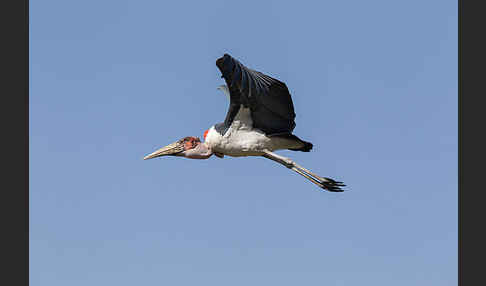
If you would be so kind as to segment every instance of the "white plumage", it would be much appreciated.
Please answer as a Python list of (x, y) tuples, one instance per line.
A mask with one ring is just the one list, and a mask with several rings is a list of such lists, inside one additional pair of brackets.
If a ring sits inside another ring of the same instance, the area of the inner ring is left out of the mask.
[[(205, 142), (215, 152), (235, 157), (248, 156), (261, 156), (265, 150), (273, 151), (277, 150), (302, 147), (297, 141), (279, 137), (268, 137), (265, 133), (258, 129), (252, 127), (253, 125), (250, 109), (241, 106), (231, 125), (226, 132), (222, 135), (217, 131), (215, 126), (211, 127), (206, 135)], [(228, 92), (226, 86), (220, 88), (226, 93)]]

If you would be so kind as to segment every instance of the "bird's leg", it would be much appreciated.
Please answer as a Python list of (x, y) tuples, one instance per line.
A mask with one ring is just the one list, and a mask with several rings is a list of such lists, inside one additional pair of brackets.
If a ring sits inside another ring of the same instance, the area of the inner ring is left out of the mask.
[(301, 166), (294, 162), (294, 166), (295, 166), (305, 172), (316, 178), (321, 181), (322, 181), (333, 180), (325, 177), (322, 177)]
[(318, 181), (304, 172), (297, 168), (292, 166), (290, 169), (305, 177), (306, 178), (321, 188), (325, 188), (323, 184), (322, 184)]
[(295, 163), (294, 161), (290, 159), (276, 154), (269, 151), (268, 151), (262, 156), (269, 159), (270, 159), (279, 163), (294, 171), (299, 174), (303, 176), (315, 184), (322, 188), (324, 188), (324, 186), (318, 181), (301, 170), (297, 167), (296, 168)]
[(336, 192), (340, 192), (344, 191), (339, 187), (346, 186), (342, 182), (338, 182), (331, 179), (319, 176), (305, 168), (299, 165), (289, 158), (276, 154), (270, 151), (266, 150), (263, 155), (263, 157), (270, 159), (279, 163), (296, 172), (320, 187), (329, 191)]

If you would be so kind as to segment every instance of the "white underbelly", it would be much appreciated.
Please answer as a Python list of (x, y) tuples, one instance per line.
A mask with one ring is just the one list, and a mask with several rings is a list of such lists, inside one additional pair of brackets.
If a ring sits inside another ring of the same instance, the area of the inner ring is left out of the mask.
[(230, 128), (223, 136), (213, 127), (208, 131), (205, 142), (215, 152), (221, 153), (230, 156), (238, 157), (241, 156), (255, 156), (262, 155), (264, 149), (271, 150), (273, 145), (270, 138), (266, 137), (263, 132), (256, 130), (235, 130)]
[(249, 109), (242, 107), (235, 117), (231, 125), (226, 132), (222, 134), (216, 130), (215, 126), (213, 126), (209, 129), (204, 142), (215, 152), (221, 153), (226, 155), (235, 157), (246, 156), (258, 156), (262, 155), (264, 150), (275, 151), (275, 150), (293, 148), (300, 148), (295, 141), (279, 137), (267, 137), (261, 130), (252, 128), (252, 121)]

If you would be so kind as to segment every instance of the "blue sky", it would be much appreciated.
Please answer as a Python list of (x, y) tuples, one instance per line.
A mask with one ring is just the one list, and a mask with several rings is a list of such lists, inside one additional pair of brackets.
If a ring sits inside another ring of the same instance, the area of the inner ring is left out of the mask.
[[(457, 1), (449, 1), (131, 1), (75, 1), (47, 0), (30, 2), (30, 282), (32, 286), (89, 285), (457, 285)], [(279, 153), (320, 174), (346, 182), (348, 193), (326, 193), (295, 173), (265, 158), (211, 158), (203, 161), (168, 157), (144, 162), (141, 157), (184, 136), (201, 136), (210, 126), (224, 120), (229, 100), (215, 88), (223, 83), (214, 61), (227, 52), (244, 64), (286, 82), (292, 95), (297, 116), (295, 134), (315, 145), (311, 153), (283, 151)]]

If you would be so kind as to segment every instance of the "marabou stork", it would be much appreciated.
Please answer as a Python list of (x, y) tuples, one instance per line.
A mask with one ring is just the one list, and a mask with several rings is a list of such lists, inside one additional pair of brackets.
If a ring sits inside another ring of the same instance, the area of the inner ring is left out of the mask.
[(164, 156), (176, 156), (194, 159), (206, 159), (213, 155), (222, 158), (226, 155), (234, 157), (251, 156), (262, 156), (279, 163), (301, 175), (323, 189), (333, 192), (342, 192), (343, 183), (329, 178), (319, 176), (286, 157), (273, 153), (273, 151), (285, 149), (296, 151), (309, 152), (314, 144), (302, 140), (293, 134), (295, 114), (291, 96), (285, 83), (262, 73), (248, 68), (229, 55), (225, 54), (217, 60), (216, 65), (221, 72), (226, 84), (219, 87), (230, 99), (229, 108), (224, 122), (214, 125), (204, 132), (204, 143), (197, 137), (185, 137), (144, 157), (144, 160)]

